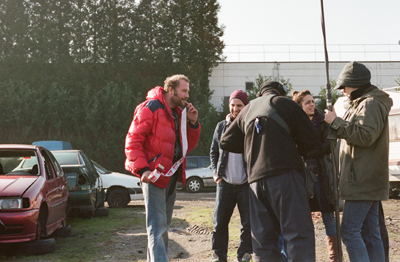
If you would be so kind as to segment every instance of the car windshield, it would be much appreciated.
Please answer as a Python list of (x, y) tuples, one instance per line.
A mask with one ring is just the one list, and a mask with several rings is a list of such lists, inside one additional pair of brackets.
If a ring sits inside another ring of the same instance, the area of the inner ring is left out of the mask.
[(80, 165), (78, 157), (78, 154), (75, 152), (55, 152), (53, 151), (52, 153), (60, 165)]
[(11, 150), (4, 149), (0, 151), (0, 175), (38, 175), (39, 171), (37, 158), (35, 150)]

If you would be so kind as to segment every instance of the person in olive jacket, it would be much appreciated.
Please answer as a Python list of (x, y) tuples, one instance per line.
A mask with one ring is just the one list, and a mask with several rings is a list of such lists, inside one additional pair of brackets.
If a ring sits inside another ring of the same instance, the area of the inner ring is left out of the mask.
[(349, 99), (349, 106), (343, 118), (337, 117), (335, 112), (325, 110), (325, 121), (331, 125), (329, 138), (341, 139), (339, 158), (340, 179), (339, 186), (340, 197), (345, 201), (341, 227), (342, 237), (351, 261), (385, 261), (384, 250), (379, 229), (379, 205), (381, 200), (387, 200), (389, 196), (388, 165), (389, 137), (388, 118), (389, 112), (393, 104), (392, 99), (384, 92), (370, 84), (371, 72), (362, 64), (354, 61), (345, 65), (338, 79), (336, 89), (340, 89)]

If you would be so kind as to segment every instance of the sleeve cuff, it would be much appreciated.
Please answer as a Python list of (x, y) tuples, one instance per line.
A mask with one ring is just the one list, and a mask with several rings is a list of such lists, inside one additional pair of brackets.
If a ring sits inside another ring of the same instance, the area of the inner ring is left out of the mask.
[(199, 128), (199, 124), (197, 120), (195, 124), (193, 124), (189, 121), (188, 120), (188, 124), (190, 128), (195, 129)]
[(149, 171), (151, 170), (147, 167), (141, 169), (136, 173), (140, 175), (140, 178), (142, 176), (144, 172)]
[(341, 122), (339, 117), (336, 117), (331, 124), (331, 128), (336, 130), (339, 129), (340, 125), (340, 121)]

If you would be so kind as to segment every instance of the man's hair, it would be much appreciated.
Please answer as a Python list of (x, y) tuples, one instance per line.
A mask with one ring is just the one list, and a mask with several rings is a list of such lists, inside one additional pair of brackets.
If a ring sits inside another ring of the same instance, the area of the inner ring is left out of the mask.
[(175, 74), (177, 75), (173, 75), (167, 78), (166, 79), (164, 82), (164, 91), (167, 92), (168, 92), (168, 88), (171, 87), (172, 87), (174, 91), (179, 84), (181, 79), (187, 82), (188, 83), (190, 82), (189, 78), (182, 74)]
[(292, 97), (293, 101), (294, 101), (301, 106), (301, 104), (305, 96), (310, 95), (312, 96), (311, 92), (309, 90), (305, 89), (304, 89), (299, 92), (300, 91), (293, 91), (292, 93)]

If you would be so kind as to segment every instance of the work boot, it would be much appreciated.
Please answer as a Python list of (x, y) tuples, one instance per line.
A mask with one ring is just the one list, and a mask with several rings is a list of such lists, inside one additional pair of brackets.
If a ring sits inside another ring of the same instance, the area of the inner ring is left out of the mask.
[(326, 239), (328, 253), (328, 257), (330, 262), (339, 262), (338, 248), (337, 243), (337, 236), (335, 235), (331, 236), (327, 236)]

